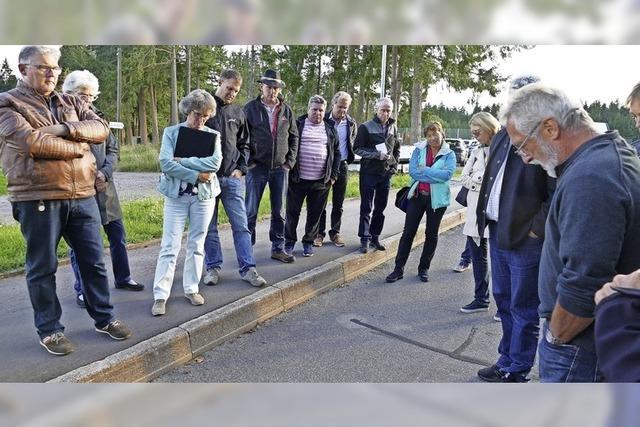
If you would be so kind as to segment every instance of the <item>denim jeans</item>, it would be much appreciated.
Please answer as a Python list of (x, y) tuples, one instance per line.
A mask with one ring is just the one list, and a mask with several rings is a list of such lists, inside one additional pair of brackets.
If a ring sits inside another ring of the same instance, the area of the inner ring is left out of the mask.
[(489, 302), (489, 275), (487, 251), (487, 239), (485, 238), (480, 239), (480, 243), (478, 246), (472, 237), (467, 236), (467, 248), (469, 249), (470, 255), (473, 261), (472, 264), (475, 286), (474, 295), (474, 299), (478, 301)]
[(223, 262), (223, 257), (218, 230), (218, 213), (219, 201), (221, 201), (232, 228), (234, 244), (240, 275), (244, 275), (251, 267), (255, 267), (255, 262), (251, 240), (251, 234), (248, 227), (244, 195), (245, 191), (244, 179), (239, 179), (219, 176), (218, 179), (222, 193), (216, 199), (214, 211), (205, 242), (205, 264), (207, 269), (220, 269)]
[(465, 245), (465, 248), (461, 254), (460, 257), (460, 261), (463, 262), (467, 264), (471, 264), (472, 261), (471, 256), (469, 243), (468, 239)]
[(551, 344), (545, 338), (549, 327), (547, 319), (543, 323), (542, 335), (539, 345), (539, 373), (541, 382), (563, 383), (570, 382), (597, 382), (602, 379), (599, 373), (595, 345), (593, 327), (589, 327), (568, 343), (563, 345)]
[(372, 238), (378, 238), (382, 231), (385, 217), (384, 212), (387, 204), (390, 187), (390, 182), (391, 176), (388, 172), (382, 175), (369, 174), (361, 172), (359, 177), (360, 205), (360, 213), (358, 235), (362, 240), (369, 240)]
[(265, 166), (259, 164), (248, 170), (246, 177), (246, 196), (245, 200), (247, 213), (248, 227), (251, 233), (252, 244), (255, 244), (256, 238), (255, 230), (260, 202), (267, 184), (269, 184), (271, 208), (271, 219), (269, 237), (272, 244), (272, 252), (282, 252), (284, 245), (284, 229), (285, 225), (284, 206), (287, 189), (289, 171), (282, 167), (271, 169)]
[[(109, 247), (114, 278), (116, 284), (128, 283), (131, 279), (129, 261), (126, 246), (126, 235), (124, 225), (121, 218), (102, 225), (109, 242)], [(80, 272), (74, 250), (72, 247), (69, 251), (70, 260), (75, 279), (74, 288), (76, 295), (81, 295), (83, 288)]]
[[(332, 187), (332, 209), (330, 217), (331, 225), (329, 232), (329, 236), (332, 237), (340, 233), (342, 216), (343, 212), (343, 207), (348, 180), (348, 166), (346, 161), (342, 161), (340, 164), (339, 173), (336, 181)], [(319, 222), (318, 234), (324, 237), (326, 228), (326, 209), (323, 209)]]
[(529, 237), (520, 247), (510, 250), (498, 249), (495, 222), (490, 222), (490, 247), (493, 295), (496, 302), (498, 314), (501, 318), (502, 336), (498, 349), (500, 356), (497, 362), (498, 367), (505, 372), (516, 372), (526, 375), (533, 365), (538, 342), (539, 320), (537, 309), (539, 304), (538, 289), (538, 271), (543, 240)]
[(438, 208), (434, 210), (431, 205), (431, 196), (419, 194), (418, 197), (409, 199), (404, 226), (397, 253), (395, 260), (395, 265), (396, 269), (403, 270), (409, 256), (412, 244), (423, 216), (426, 214), (425, 239), (418, 267), (418, 272), (429, 270), (438, 242), (438, 232), (441, 221), (447, 207)]
[(290, 182), (287, 195), (285, 238), (287, 246), (293, 247), (297, 240), (297, 228), (299, 221), (300, 214), (305, 198), (307, 207), (306, 214), (305, 233), (301, 240), (305, 244), (312, 244), (318, 232), (318, 224), (322, 211), (326, 206), (330, 186), (322, 182), (322, 180), (307, 180), (301, 179), (297, 182)]
[(154, 299), (168, 299), (170, 294), (175, 272), (178, 254), (180, 250), (185, 223), (189, 221), (188, 235), (186, 249), (186, 253), (183, 270), (183, 288), (185, 294), (198, 292), (200, 279), (202, 275), (204, 255), (204, 244), (207, 232), (214, 210), (214, 199), (199, 201), (197, 195), (186, 194), (175, 198), (164, 197), (163, 226), (162, 241), (155, 272), (153, 291)]
[(62, 310), (56, 292), (56, 274), (58, 263), (56, 250), (61, 237), (76, 250), (76, 259), (84, 285), (84, 292), (87, 311), (94, 321), (97, 328), (102, 328), (113, 320), (113, 307), (110, 303), (108, 280), (103, 257), (104, 248), (100, 234), (100, 217), (95, 197), (82, 199), (42, 201), (44, 210), (38, 210), (39, 201), (12, 202), (13, 216), (20, 224), (27, 248), (25, 265), (27, 286), (34, 313), (34, 322), (40, 338), (65, 329), (60, 321)]

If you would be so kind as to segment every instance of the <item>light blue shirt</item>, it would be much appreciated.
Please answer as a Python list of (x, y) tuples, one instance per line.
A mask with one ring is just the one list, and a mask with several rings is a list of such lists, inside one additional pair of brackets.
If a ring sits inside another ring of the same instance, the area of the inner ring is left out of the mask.
[(348, 150), (347, 146), (348, 142), (348, 123), (346, 118), (342, 119), (339, 123), (332, 118), (335, 123), (335, 127), (338, 135), (339, 143), (339, 148), (341, 156), (341, 160), (348, 160)]

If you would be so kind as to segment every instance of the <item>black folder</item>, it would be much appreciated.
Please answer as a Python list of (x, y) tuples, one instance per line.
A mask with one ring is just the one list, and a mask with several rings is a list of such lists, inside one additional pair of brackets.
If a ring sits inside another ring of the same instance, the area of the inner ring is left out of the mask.
[(174, 157), (182, 158), (197, 157), (208, 157), (213, 154), (215, 146), (216, 134), (206, 131), (202, 131), (184, 126), (180, 126), (179, 130), (174, 153)]

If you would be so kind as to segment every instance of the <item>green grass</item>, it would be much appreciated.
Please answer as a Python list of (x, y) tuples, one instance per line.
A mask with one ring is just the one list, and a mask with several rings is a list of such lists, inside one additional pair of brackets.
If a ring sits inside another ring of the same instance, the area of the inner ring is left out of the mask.
[(154, 145), (149, 144), (147, 145), (123, 146), (120, 147), (120, 159), (118, 163), (118, 171), (125, 172), (160, 172), (160, 168), (158, 158), (160, 146), (158, 144)]
[(0, 169), (0, 196), (2, 195), (6, 195), (7, 193), (7, 182), (6, 178)]

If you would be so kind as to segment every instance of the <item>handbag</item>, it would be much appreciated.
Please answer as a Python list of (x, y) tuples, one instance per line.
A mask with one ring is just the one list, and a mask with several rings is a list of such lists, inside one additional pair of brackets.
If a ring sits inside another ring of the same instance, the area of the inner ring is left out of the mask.
[(468, 188), (467, 188), (463, 186), (458, 193), (455, 198), (456, 202), (465, 207), (467, 207), (467, 204)]
[(405, 186), (400, 189), (396, 194), (395, 202), (395, 206), (404, 212), (406, 212), (406, 211), (408, 204), (408, 198), (407, 198), (410, 187), (409, 186)]

